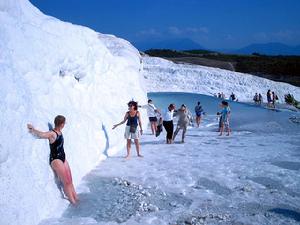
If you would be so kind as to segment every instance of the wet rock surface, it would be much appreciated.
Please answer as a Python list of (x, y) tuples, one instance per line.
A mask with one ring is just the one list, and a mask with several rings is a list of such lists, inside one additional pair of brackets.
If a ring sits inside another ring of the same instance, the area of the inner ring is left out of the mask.
[(180, 206), (188, 207), (191, 203), (191, 200), (181, 195), (172, 193), (166, 193), (158, 189), (149, 187), (144, 187), (141, 185), (135, 184), (127, 180), (119, 178), (115, 178), (93, 177), (87, 185), (90, 191), (90, 192), (79, 194), (80, 202), (79, 206), (70, 206), (62, 216), (67, 218), (82, 217), (89, 217), (94, 219), (97, 221), (114, 221), (118, 223), (124, 222), (132, 216), (141, 215), (146, 213), (155, 212), (162, 210), (168, 210), (170, 211)]
[(195, 225), (214, 224), (233, 224), (231, 219), (231, 215), (230, 214), (222, 213), (211, 213), (207, 212), (205, 213), (197, 213), (184, 217), (186, 218), (181, 219), (174, 223), (174, 225)]
[(277, 162), (272, 162), (273, 165), (286, 169), (293, 170), (300, 170), (300, 162), (283, 161), (282, 161), (275, 161)]
[(194, 187), (194, 188), (199, 189), (204, 188), (202, 189), (207, 189), (211, 190), (217, 194), (222, 195), (228, 195), (232, 194), (232, 191), (228, 187), (220, 185), (219, 183), (213, 180), (211, 180), (203, 177), (199, 179), (197, 183)]
[(289, 120), (294, 123), (299, 124), (300, 124), (300, 117), (299, 117), (293, 116), (295, 117), (290, 117)]

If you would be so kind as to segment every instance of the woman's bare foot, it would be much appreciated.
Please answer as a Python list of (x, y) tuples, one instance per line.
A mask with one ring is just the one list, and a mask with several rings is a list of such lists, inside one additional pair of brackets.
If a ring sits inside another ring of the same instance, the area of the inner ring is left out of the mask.
[(139, 154), (136, 156), (143, 158), (144, 156), (140, 154)]

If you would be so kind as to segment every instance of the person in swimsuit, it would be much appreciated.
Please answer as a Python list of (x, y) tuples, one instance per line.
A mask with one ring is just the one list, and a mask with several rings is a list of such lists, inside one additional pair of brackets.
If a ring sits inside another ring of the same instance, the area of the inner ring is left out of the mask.
[(55, 127), (53, 130), (47, 132), (43, 132), (36, 129), (30, 124), (27, 124), (30, 133), (40, 138), (49, 140), (50, 149), (50, 153), (49, 162), (53, 170), (60, 180), (62, 181), (63, 185), (64, 192), (68, 199), (72, 204), (76, 204), (79, 200), (75, 191), (72, 180), (72, 176), (70, 168), (65, 156), (64, 147), (64, 139), (62, 134), (62, 130), (65, 124), (65, 117), (60, 115), (56, 116), (54, 121)]
[[(127, 154), (125, 158), (128, 159), (130, 158), (131, 143), (131, 139), (135, 139), (134, 140), (136, 146), (137, 156), (140, 157), (144, 157), (140, 154), (140, 150), (139, 137), (141, 133), (141, 136), (143, 131), (142, 128), (141, 117), (139, 111), (137, 111), (138, 106), (137, 102), (131, 100), (128, 104), (129, 111), (125, 114), (123, 121), (115, 125), (114, 125), (112, 129), (114, 129), (118, 126), (125, 123), (127, 120), (124, 137), (127, 139)], [(140, 127), (140, 132), (138, 129), (138, 124)]]

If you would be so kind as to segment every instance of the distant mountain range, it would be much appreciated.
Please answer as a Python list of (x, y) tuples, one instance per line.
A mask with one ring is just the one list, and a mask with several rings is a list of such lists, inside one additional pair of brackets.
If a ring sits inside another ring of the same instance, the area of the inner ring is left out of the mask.
[(140, 50), (143, 51), (151, 49), (163, 49), (182, 50), (202, 49), (206, 49), (204, 47), (190, 39), (186, 38), (182, 39), (178, 39), (158, 40), (152, 40), (140, 42), (134, 42), (133, 45)]
[(296, 46), (291, 46), (280, 43), (266, 43), (264, 44), (252, 44), (240, 49), (236, 50), (230, 51), (230, 53), (241, 54), (249, 54), (256, 53), (268, 55), (300, 55), (300, 45)]
[[(252, 44), (245, 47), (239, 49), (223, 50), (214, 50), (214, 51), (232, 54), (242, 54), (249, 55), (255, 53), (267, 55), (300, 55), (300, 45), (296, 46), (290, 46), (285, 44), (279, 43), (266, 43), (262, 44)], [(212, 50), (205, 47), (192, 40), (187, 38), (181, 39), (155, 40), (157, 41), (153, 40), (138, 42), (132, 44), (140, 50), (143, 51), (151, 49), (166, 49), (179, 50), (177, 51), (184, 50)]]

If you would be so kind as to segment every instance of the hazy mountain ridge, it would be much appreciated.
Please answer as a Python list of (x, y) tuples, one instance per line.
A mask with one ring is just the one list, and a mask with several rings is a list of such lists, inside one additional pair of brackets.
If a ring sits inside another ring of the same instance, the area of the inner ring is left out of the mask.
[(198, 49), (207, 50), (225, 53), (230, 54), (243, 54), (250, 55), (256, 53), (266, 55), (273, 55), (271, 56), (280, 55), (300, 55), (300, 45), (293, 46), (277, 42), (261, 43), (253, 43), (241, 48), (232, 49), (215, 49), (207, 47), (191, 39), (187, 38), (169, 38), (171, 39), (159, 40), (150, 40), (139, 41), (133, 42), (133, 45), (141, 51), (145, 51), (149, 49), (169, 49), (181, 51), (184, 50), (191, 50)]
[(279, 43), (266, 43), (264, 44), (252, 44), (240, 49), (231, 51), (231, 53), (242, 54), (251, 54), (256, 53), (268, 55), (300, 55), (300, 45), (296, 46), (290, 46), (285, 44)]
[(173, 38), (175, 39), (159, 40), (153, 40), (141, 41), (133, 42), (133, 45), (138, 49), (142, 51), (143, 51), (154, 48), (157, 49), (169, 49), (180, 50), (199, 49), (205, 49), (204, 47), (192, 40), (187, 38), (181, 38), (183, 39), (177, 38)]

